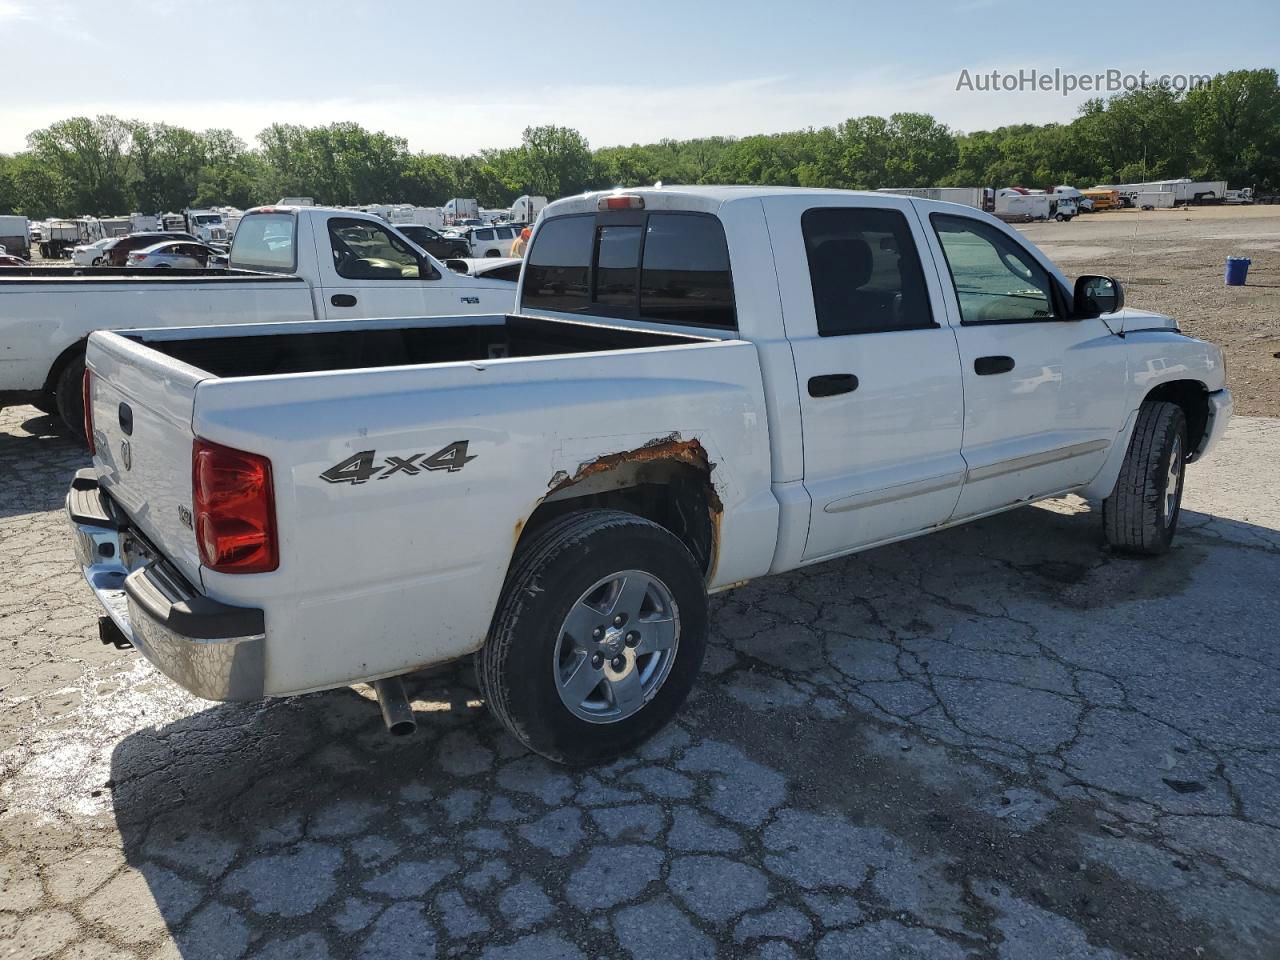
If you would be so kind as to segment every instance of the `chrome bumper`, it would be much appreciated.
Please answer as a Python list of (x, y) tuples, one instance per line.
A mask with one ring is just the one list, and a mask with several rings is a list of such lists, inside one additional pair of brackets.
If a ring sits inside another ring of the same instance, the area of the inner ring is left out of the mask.
[(1208, 421), (1200, 444), (1191, 459), (1193, 462), (1205, 458), (1226, 431), (1233, 412), (1233, 401), (1230, 391), (1225, 388), (1208, 394)]
[(254, 700), (264, 696), (265, 630), (262, 610), (231, 606), (209, 599), (191, 588), (169, 564), (132, 530), (128, 519), (100, 487), (92, 469), (78, 471), (67, 496), (66, 508), (75, 539), (75, 551), (84, 576), (108, 615), (126, 638), (160, 671), (194, 695), (211, 700)]

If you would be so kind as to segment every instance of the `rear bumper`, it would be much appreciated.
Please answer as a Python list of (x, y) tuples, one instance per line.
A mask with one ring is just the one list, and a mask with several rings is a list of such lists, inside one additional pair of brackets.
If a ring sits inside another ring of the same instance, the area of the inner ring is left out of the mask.
[(1198, 460), (1206, 457), (1225, 432), (1233, 413), (1233, 401), (1230, 391), (1225, 388), (1208, 394), (1208, 420), (1202, 440), (1191, 460)]
[(77, 472), (65, 503), (84, 577), (113, 622), (150, 663), (183, 688), (202, 698), (221, 701), (258, 699), (263, 696), (265, 673), (265, 624), (263, 610), (222, 604), (197, 592), (132, 529), (128, 519), (100, 487), (92, 468)]

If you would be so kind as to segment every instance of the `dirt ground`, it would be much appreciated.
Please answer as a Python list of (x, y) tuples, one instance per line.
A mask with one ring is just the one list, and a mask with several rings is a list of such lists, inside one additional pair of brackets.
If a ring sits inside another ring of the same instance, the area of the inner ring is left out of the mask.
[[(1037, 223), (1018, 228), (1042, 249), (1071, 277), (1088, 272), (1116, 276), (1124, 284), (1128, 305), (1167, 314), (1177, 319), (1184, 332), (1222, 345), (1227, 355), (1228, 381), (1238, 415), (1280, 416), (1280, 206), (1200, 207), (1176, 210), (1103, 212), (1079, 217), (1068, 223)], [(1223, 276), (1227, 256), (1244, 256), (1253, 260), (1245, 287), (1225, 287)]]

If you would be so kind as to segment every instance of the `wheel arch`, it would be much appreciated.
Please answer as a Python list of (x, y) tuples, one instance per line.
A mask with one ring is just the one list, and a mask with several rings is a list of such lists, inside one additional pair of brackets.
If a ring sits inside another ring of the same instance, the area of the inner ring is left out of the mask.
[(1209, 408), (1208, 391), (1206, 385), (1198, 380), (1181, 379), (1164, 382), (1151, 389), (1143, 398), (1143, 402), (1170, 402), (1179, 406), (1183, 411), (1187, 425), (1189, 455), (1198, 450), (1205, 436), (1209, 422)]
[(714, 467), (697, 439), (685, 441), (672, 437), (626, 451), (607, 455), (582, 464), (572, 476), (561, 473), (552, 478), (550, 489), (528, 516), (516, 525), (516, 549), (545, 524), (570, 512), (592, 508), (614, 509), (643, 517), (668, 530), (687, 547), (710, 582), (717, 564), (722, 503), (711, 479)]
[(70, 363), (74, 362), (77, 357), (83, 357), (86, 350), (88, 337), (86, 336), (70, 345), (59, 354), (50, 368), (41, 391), (50, 396), (54, 394), (58, 378)]

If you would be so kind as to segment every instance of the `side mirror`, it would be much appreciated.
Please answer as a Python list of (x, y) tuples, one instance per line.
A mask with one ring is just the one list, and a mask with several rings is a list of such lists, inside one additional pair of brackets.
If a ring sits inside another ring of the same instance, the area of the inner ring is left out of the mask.
[(1124, 291), (1119, 281), (1109, 277), (1094, 275), (1084, 275), (1077, 279), (1074, 286), (1073, 303), (1073, 313), (1077, 318), (1086, 319), (1117, 312), (1124, 307)]

